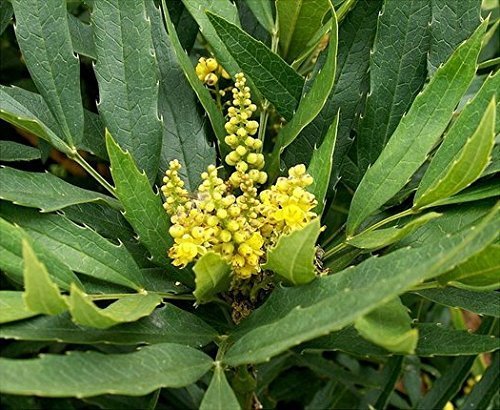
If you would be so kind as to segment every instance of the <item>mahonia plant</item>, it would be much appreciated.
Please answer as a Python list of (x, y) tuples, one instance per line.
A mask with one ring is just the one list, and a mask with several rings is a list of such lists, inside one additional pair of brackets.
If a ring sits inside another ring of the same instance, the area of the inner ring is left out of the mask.
[[(313, 179), (306, 171), (305, 165), (299, 164), (289, 169), (287, 177), (281, 177), (267, 189), (259, 189), (267, 182), (268, 176), (264, 170), (265, 160), (262, 151), (263, 142), (255, 136), (260, 124), (251, 118), (257, 107), (252, 103), (250, 89), (243, 73), (237, 73), (227, 114), (228, 120), (225, 124), (227, 135), (224, 142), (232, 149), (225, 157), (226, 164), (234, 170), (226, 181), (219, 176), (219, 169), (211, 164), (201, 176), (202, 182), (195, 193), (190, 194), (185, 188), (179, 173), (181, 166), (178, 160), (171, 161), (163, 179), (162, 191), (166, 198), (164, 207), (170, 216), (172, 224), (169, 231), (175, 242), (168, 252), (175, 266), (184, 267), (211, 249), (228, 262), (237, 278), (246, 279), (261, 272), (261, 265), (268, 249), (276, 244), (279, 237), (301, 228), (318, 216), (313, 210), (317, 204), (316, 197), (305, 189), (313, 183)], [(216, 69), (223, 77), (225, 72), (214, 58), (201, 58), (196, 68), (199, 79), (208, 84), (215, 84), (218, 80)]]

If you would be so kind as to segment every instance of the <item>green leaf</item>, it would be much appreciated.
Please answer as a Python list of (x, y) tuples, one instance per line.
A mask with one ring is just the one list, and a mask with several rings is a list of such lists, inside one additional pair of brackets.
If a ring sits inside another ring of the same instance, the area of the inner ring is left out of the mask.
[(440, 168), (441, 173), (436, 178), (430, 182), (431, 177), (426, 178), (426, 174), (416, 194), (414, 206), (419, 208), (433, 206), (450, 197), (472, 183), (480, 177), (490, 160), (490, 155), (494, 144), (495, 102), (493, 99), (473, 135), (468, 138), (462, 149), (456, 156), (446, 169), (441, 161), (440, 151), (438, 151), (428, 170), (429, 175), (434, 176), (435, 168)]
[(467, 289), (476, 290), (495, 290), (500, 288), (500, 277), (498, 274), (500, 271), (500, 244), (492, 244), (481, 252), (475, 255), (465, 262), (461, 264), (445, 274), (437, 278), (440, 283)]
[(99, 103), (98, 108), (105, 125), (121, 147), (129, 151), (140, 169), (145, 171), (151, 183), (157, 175), (161, 148), (161, 126), (158, 116), (157, 104), (158, 98), (158, 69), (153, 48), (150, 23), (146, 15), (145, 2), (135, 1), (126, 4), (118, 0), (95, 2), (92, 14), (92, 22), (97, 56), (95, 71), (99, 86)]
[(276, 0), (276, 9), (279, 27), (279, 35), (281, 55), (285, 57), (287, 61), (292, 62), (303, 50), (321, 27), (324, 18), (332, 6), (329, 0), (315, 0), (290, 2), (287, 0)]
[(208, 89), (201, 83), (196, 74), (193, 66), (189, 57), (183, 49), (176, 31), (166, 7), (164, 0), (162, 0), (162, 7), (166, 24), (170, 39), (178, 61), (183, 70), (186, 77), (193, 90), (196, 94), (207, 114), (219, 144), (219, 147), (224, 155), (228, 149), (224, 141), (226, 134), (224, 126), (225, 120), (223, 115), (217, 106)]
[(323, 108), (316, 118), (309, 124), (283, 153), (282, 158), (288, 167), (300, 163), (309, 164), (315, 145), (319, 146), (323, 138), (334, 120), (335, 115), (340, 111), (339, 123), (333, 163), (331, 180), (335, 181), (338, 177), (350, 146), (352, 142), (351, 131), (357, 120), (367, 86), (369, 57), (376, 29), (377, 18), (382, 2), (378, 0), (358, 0), (354, 8), (339, 27), (337, 67), (337, 77), (333, 88)]
[(215, 1), (211, 0), (182, 0), (183, 4), (198, 24), (200, 31), (209, 44), (219, 63), (225, 68), (227, 72), (234, 76), (240, 70), (237, 63), (231, 54), (229, 49), (225, 43), (224, 39), (219, 38), (218, 33), (207, 16), (207, 11), (217, 14), (238, 27), (240, 26), (237, 9), (235, 4), (229, 0), (219, 0)]
[(12, 5), (6, 0), (0, 0), (0, 35), (4, 32), (7, 27), (12, 19), (13, 13)]
[(332, 169), (339, 117), (338, 113), (332, 124), (329, 128), (321, 146), (313, 151), (311, 161), (307, 170), (307, 173), (313, 177), (314, 181), (308, 190), (316, 197), (318, 204), (315, 209), (315, 210), (320, 216), (324, 209), (327, 194), (330, 184), (330, 177)]
[(385, 1), (381, 14), (379, 15), (377, 33), (370, 59), (370, 89), (366, 102), (365, 111), (359, 125), (357, 139), (357, 146), (358, 164), (363, 172), (375, 162), (403, 116), (424, 84), (427, 76), (427, 53), (429, 49), (428, 25), (430, 18), (430, 1), (403, 2), (399, 1)]
[(4, 162), (15, 161), (30, 161), (38, 159), (41, 157), (39, 149), (34, 147), (18, 143), (11, 141), (0, 141), (0, 161), (6, 161)]
[(405, 225), (401, 227), (397, 225), (389, 228), (384, 228), (371, 231), (365, 231), (347, 240), (347, 243), (352, 246), (363, 249), (379, 249), (399, 241), (406, 236), (410, 234), (431, 220), (432, 220), (441, 216), (441, 214), (433, 212), (429, 212), (410, 221)]
[(247, 0), (246, 4), (252, 12), (260, 24), (270, 33), (272, 33), (275, 23), (274, 24), (273, 12), (270, 0)]
[(117, 246), (87, 227), (80, 227), (61, 215), (43, 214), (22, 208), (2, 206), (1, 215), (12, 222), (19, 224), (33, 238), (33, 244), (42, 246), (50, 251), (71, 269), (98, 279), (125, 286), (137, 290), (144, 288), (142, 273), (126, 249), (123, 245)]
[(67, 154), (71, 153), (70, 147), (50, 129), (48, 125), (43, 122), (38, 116), (15, 98), (8, 94), (6, 87), (0, 86), (0, 118), (30, 133), (35, 135), (48, 142), (59, 151)]
[(482, 376), (479, 382), (474, 386), (472, 390), (467, 396), (460, 408), (461, 410), (468, 409), (483, 409), (492, 408), (491, 403), (494, 397), (498, 395), (498, 387), (500, 384), (500, 356), (498, 353), (492, 356), (492, 361)]
[[(22, 244), (24, 240), (28, 240), (37, 257), (48, 269), (51, 279), (60, 287), (64, 289), (69, 290), (71, 283), (75, 283), (81, 287), (81, 283), (75, 274), (59, 259), (45, 247), (43, 243), (34, 243), (30, 236), (20, 227), (9, 223), (4, 219), (0, 217), (0, 230), (2, 233), (0, 236), (0, 269), (6, 273), (21, 285), (22, 285), (24, 273), (23, 248)], [(3, 204), (1, 209), (4, 209)]]
[(224, 362), (232, 366), (248, 363), (259, 363), (300, 343), (342, 328), (426, 279), (436, 276), (480, 251), (494, 240), (500, 227), (500, 219), (496, 218), (499, 207), (495, 207), (479, 224), (450, 237), (446, 237), (429, 246), (416, 249), (403, 249), (378, 258), (371, 258), (354, 267), (349, 268), (332, 276), (320, 278), (309, 284), (301, 287), (282, 289), (276, 289), (264, 305), (249, 317), (247, 326), (241, 326), (239, 332), (243, 334), (226, 353)]
[(476, 61), (481, 45), (481, 41), (487, 22), (485, 21), (476, 31), (472, 37), (458, 48), (443, 67), (438, 70), (430, 82), (415, 99), (407, 115), (402, 119), (382, 153), (372, 167), (367, 171), (353, 197), (347, 223), (347, 236), (352, 236), (359, 225), (369, 216), (390, 199), (403, 187), (422, 164), (451, 119), (455, 107), (474, 76)]
[(458, 46), (462, 42), (470, 37), (481, 21), (480, 13), (481, 9), (481, 2), (473, 0), (464, 0), (459, 1), (449, 0), (439, 1), (431, 0), (432, 14), (429, 29), (431, 39), (430, 44), (430, 49), (428, 53), (428, 70), (430, 74), (434, 73), (442, 63), (444, 63)]
[[(465, 381), (473, 365), (476, 358), (475, 356), (458, 357), (447, 365), (446, 369), (438, 379), (433, 383), (432, 387), (422, 399), (417, 404), (415, 408), (419, 410), (430, 409), (443, 408), (445, 404), (455, 396)], [(484, 318), (478, 331), (479, 334), (488, 334), (491, 330), (494, 321), (490, 318)]]
[(36, 315), (37, 314), (27, 309), (23, 299), (23, 292), (15, 291), (2, 290), (0, 293), (0, 324), (19, 320), (28, 318)]
[(120, 204), (114, 199), (102, 194), (75, 186), (49, 173), (37, 173), (21, 171), (16, 169), (2, 166), (0, 169), (0, 177), (3, 182), (0, 188), (0, 199), (7, 200), (16, 204), (29, 207), (38, 208), (43, 212), (50, 212), (64, 208), (71, 205), (89, 202), (101, 202), (116, 208), (120, 208)]
[[(40, 262), (27, 240), (23, 240), (24, 277), (24, 281), (25, 291), (23, 297), (26, 307), (33, 312), (39, 314), (44, 314), (53, 315), (61, 313), (67, 310), (65, 299), (61, 296), (59, 288), (51, 279), (44, 264)], [(71, 284), (72, 288), (79, 289), (75, 284)]]
[(310, 282), (316, 278), (316, 270), (314, 265), (314, 261), (316, 253), (316, 243), (321, 231), (320, 218), (316, 218), (301, 229), (292, 231), (290, 234), (281, 236), (278, 240), (275, 247), (268, 250), (267, 255), (267, 261), (263, 268), (268, 269), (277, 274), (288, 282), (294, 285), (302, 285)]
[(71, 37), (73, 49), (76, 53), (80, 54), (95, 60), (97, 57), (94, 41), (94, 36), (93, 29), (91, 25), (85, 23), (75, 16), (69, 13), (68, 14), (68, 25)]
[(141, 348), (138, 352), (122, 354), (105, 354), (91, 351), (83, 352), (71, 352), (64, 355), (47, 354), (35, 359), (0, 359), (0, 376), (3, 381), (0, 387), (0, 391), (9, 394), (35, 395), (47, 397), (85, 397), (103, 394), (122, 394), (135, 396), (144, 395), (162, 387), (178, 388), (195, 382), (209, 370), (213, 363), (211, 358), (204, 353), (189, 347), (175, 344), (166, 343)]
[(385, 409), (389, 401), (389, 399), (395, 387), (395, 384), (398, 382), (399, 376), (402, 370), (403, 361), (403, 357), (399, 356), (400, 357), (394, 357), (389, 359), (384, 366), (380, 376), (382, 379), (382, 386), (381, 390), (377, 393), (375, 402), (372, 408), (379, 409)]
[(271, 158), (271, 167), (273, 167), (273, 161), (277, 161), (277, 165), (279, 165), (280, 159), (280, 155), (297, 137), (302, 130), (319, 114), (325, 103), (334, 85), (336, 68), (338, 36), (338, 30), (335, 12), (332, 10), (333, 15), (332, 20), (331, 33), (325, 62), (312, 81), (308, 90), (303, 93), (296, 111), (291, 119), (279, 133), (274, 148)]
[(67, 18), (66, 4), (65, 0), (13, 0), (13, 4), (16, 21), (16, 36), (28, 69), (37, 88), (47, 103), (52, 113), (57, 120), (65, 139), (72, 148), (83, 138), (83, 128), (84, 120), (80, 89), (80, 70), (79, 59), (74, 55)]
[(217, 335), (216, 331), (195, 315), (185, 311), (171, 304), (167, 304), (163, 307), (156, 309), (148, 316), (131, 323), (118, 324), (106, 330), (83, 327), (75, 324), (71, 319), (68, 312), (57, 316), (42, 316), (26, 321), (5, 325), (0, 328), (0, 338), (9, 339), (52, 341), (62, 341), (66, 343), (87, 344), (95, 344), (102, 343), (122, 345), (140, 344), (176, 343), (197, 347), (201, 347), (213, 341)]
[(477, 201), (482, 199), (491, 198), (495, 198), (500, 196), (500, 183), (496, 180), (488, 180), (483, 182), (479, 182), (455, 195), (449, 198), (435, 202), (434, 204), (435, 206), (456, 204), (460, 204), (468, 202)]
[(162, 299), (158, 294), (135, 294), (121, 298), (111, 304), (103, 309), (98, 308), (92, 301), (92, 299), (75, 286), (72, 286), (70, 295), (68, 298), (68, 306), (73, 320), (76, 324), (101, 329), (105, 329), (118, 324), (126, 322), (133, 322), (145, 316), (147, 316), (161, 303)]
[(301, 97), (304, 80), (288, 64), (261, 42), (254, 39), (238, 27), (223, 18), (211, 13), (207, 13), (208, 18), (231, 54), (238, 63), (241, 69), (252, 81), (258, 89), (275, 107), (278, 112), (288, 121), (292, 119)]
[(395, 298), (358, 319), (354, 322), (354, 326), (364, 338), (392, 352), (403, 354), (414, 354), (417, 344), (419, 336), (417, 329), (412, 329), (411, 325), (412, 321), (407, 308), (401, 302), (399, 298)]
[(113, 139), (110, 133), (106, 131), (106, 143), (111, 164), (111, 172), (116, 186), (115, 191), (125, 210), (124, 216), (138, 234), (139, 240), (151, 253), (154, 262), (164, 265), (168, 263), (167, 250), (173, 244), (168, 231), (170, 224), (167, 214), (163, 208), (159, 194), (154, 193), (145, 174), (139, 171), (130, 153), (123, 151)]
[[(417, 323), (416, 328), (419, 334), (418, 343), (416, 349), (416, 354), (423, 357), (446, 356), (465, 356), (489, 352), (497, 350), (499, 339), (488, 335), (475, 334), (465, 330), (458, 330), (446, 327), (441, 324), (429, 323)], [(353, 327), (348, 327), (337, 332), (334, 332), (327, 336), (319, 338), (303, 345), (302, 349), (306, 351), (324, 351), (328, 350), (339, 351), (358, 356), (384, 356), (394, 354), (371, 343), (360, 336)]]
[(231, 268), (226, 261), (225, 262), (219, 254), (212, 252), (208, 252), (201, 257), (196, 263), (193, 268), (195, 275), (195, 280), (196, 288), (193, 293), (198, 303), (206, 303), (213, 299), (217, 293), (227, 290), (230, 284), (231, 278)]
[(241, 409), (240, 405), (236, 396), (226, 378), (222, 366), (216, 364), (211, 381), (200, 405), (200, 410), (237, 410)]
[(435, 302), (446, 306), (464, 309), (478, 314), (496, 317), (500, 317), (500, 303), (497, 292), (483, 292), (458, 289), (451, 287), (442, 288), (423, 290), (416, 292), (421, 296)]
[(160, 12), (154, 6), (153, 2), (147, 1), (148, 15), (151, 21), (153, 38), (160, 74), (159, 105), (159, 112), (162, 119), (163, 140), (159, 166), (161, 178), (171, 160), (178, 159), (182, 166), (180, 173), (187, 190), (193, 192), (201, 181), (201, 173), (205, 171), (209, 164), (216, 164), (216, 154), (214, 146), (210, 146), (207, 140), (208, 125), (204, 113), (200, 112), (199, 107), (194, 103), (196, 96), (184, 75), (177, 58), (170, 38), (166, 33)]

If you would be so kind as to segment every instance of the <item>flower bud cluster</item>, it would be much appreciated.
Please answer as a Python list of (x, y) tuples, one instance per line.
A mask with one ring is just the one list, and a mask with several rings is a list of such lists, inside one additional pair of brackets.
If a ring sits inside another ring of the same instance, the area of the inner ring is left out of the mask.
[[(305, 189), (314, 182), (303, 164), (290, 168), (288, 177), (280, 177), (275, 185), (259, 193), (258, 186), (266, 182), (267, 174), (262, 170), (265, 165), (261, 141), (253, 136), (257, 133), (259, 123), (250, 119), (257, 107), (251, 102), (250, 90), (242, 73), (236, 75), (232, 104), (228, 111), (228, 121), (225, 126), (228, 135), (225, 140), (232, 150), (226, 157), (227, 164), (236, 168), (226, 182), (220, 178), (216, 167), (211, 164), (201, 176), (202, 180), (195, 197), (190, 199), (178, 174), (180, 167), (178, 160), (171, 161), (165, 176), (162, 190), (166, 198), (164, 206), (171, 218), (172, 223), (169, 232), (175, 241), (168, 253), (176, 266), (185, 266), (210, 250), (219, 253), (231, 266), (236, 277), (245, 279), (260, 272), (266, 250), (273, 245), (280, 236), (303, 226), (317, 216), (312, 210), (317, 204), (315, 197)], [(204, 61), (207, 67), (214, 68), (209, 59)]]
[(226, 79), (230, 79), (230, 76), (214, 58), (209, 58), (201, 57), (198, 61), (198, 63), (195, 69), (197, 75), (200, 81), (210, 86), (214, 86), (218, 83), (220, 76)]

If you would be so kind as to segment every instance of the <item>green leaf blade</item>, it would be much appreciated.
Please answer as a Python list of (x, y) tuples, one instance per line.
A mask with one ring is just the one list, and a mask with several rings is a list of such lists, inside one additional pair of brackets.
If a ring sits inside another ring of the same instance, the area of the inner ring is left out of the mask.
[(445, 129), (453, 114), (453, 110), (466, 90), (475, 73), (476, 61), (480, 50), (482, 36), (486, 26), (485, 21), (475, 32), (471, 38), (460, 46), (450, 58), (445, 65), (438, 70), (431, 81), (415, 99), (407, 115), (403, 118), (380, 156), (372, 167), (367, 171), (354, 195), (351, 206), (347, 223), (347, 230), (348, 236), (352, 236), (358, 226), (370, 215), (395, 195), (407, 182), (425, 160), (428, 154)]
[(170, 225), (167, 214), (163, 208), (160, 196), (154, 193), (145, 174), (139, 171), (130, 153), (123, 151), (113, 138), (109, 132), (106, 132), (106, 143), (111, 164), (111, 172), (116, 186), (115, 191), (125, 210), (124, 216), (132, 226), (139, 237), (139, 241), (144, 244), (151, 253), (154, 262), (164, 265), (168, 263), (167, 252), (172, 243), (168, 230)]
[(283, 60), (262, 43), (254, 39), (239, 28), (223, 18), (211, 13), (207, 13), (209, 19), (217, 33), (240, 66), (241, 70), (249, 77), (258, 89), (276, 108), (285, 119), (291, 120), (300, 99), (304, 80)]
[(65, 299), (61, 295), (58, 286), (51, 280), (46, 268), (38, 259), (32, 248), (26, 240), (23, 241), (24, 277), (25, 293), (24, 291), (23, 299), (28, 309), (35, 313), (41, 313), (51, 315), (55, 315), (63, 312), (67, 310)]
[(99, 86), (100, 101), (98, 108), (106, 126), (122, 148), (128, 150), (134, 158), (140, 169), (145, 171), (151, 182), (157, 175), (161, 146), (161, 127), (157, 109), (158, 93), (158, 69), (153, 50), (153, 43), (151, 35), (151, 25), (147, 18), (144, 2), (125, 3), (117, 0), (102, 2), (95, 2), (92, 14), (92, 21), (97, 58), (95, 65), (95, 71)]
[(162, 300), (160, 296), (153, 294), (133, 294), (120, 299), (114, 302), (104, 309), (98, 308), (87, 295), (73, 285), (68, 300), (68, 306), (73, 320), (76, 324), (99, 329), (106, 329), (112, 326), (126, 322), (133, 322), (141, 318), (150, 314)]
[(66, 355), (45, 355), (39, 358), (21, 360), (0, 358), (0, 378), (6, 382), (1, 384), (0, 391), (10, 394), (37, 395), (47, 397), (86, 397), (104, 394), (122, 394), (136, 396), (145, 395), (161, 387), (182, 387), (193, 383), (206, 373), (212, 365), (212, 359), (205, 354), (192, 348), (180, 345), (168, 343), (145, 347), (136, 352), (125, 354), (104, 354), (96, 352), (72, 352)]
[[(403, 249), (378, 258), (372, 258), (353, 268), (349, 268), (333, 276), (321, 278), (301, 288), (289, 288), (279, 296), (272, 297), (258, 310), (254, 313), (256, 319), (248, 318), (249, 323), (258, 323), (253, 327), (240, 329), (240, 333), (246, 331), (225, 354), (224, 362), (232, 366), (247, 363), (256, 363), (267, 360), (271, 357), (295, 345), (341, 328), (426, 279), (439, 275), (451, 265), (457, 264), (483, 249), (495, 240), (500, 224), (497, 217), (498, 209), (496, 206), (479, 224), (424, 248), (412, 249)], [(269, 304), (272, 314), (265, 310), (266, 304)]]
[(195, 275), (195, 282), (196, 288), (193, 293), (198, 303), (206, 303), (213, 299), (217, 293), (227, 290), (229, 287), (231, 279), (231, 268), (225, 260), (218, 254), (214, 252), (208, 252), (201, 257), (196, 263), (193, 268)]
[(38, 314), (26, 308), (23, 296), (23, 292), (17, 291), (12, 291), (2, 290), (0, 293), (0, 324), (16, 321), (29, 318)]
[(414, 354), (419, 339), (418, 330), (411, 327), (412, 320), (408, 313), (408, 309), (402, 304), (400, 299), (396, 298), (381, 306), (375, 309), (366, 315), (358, 319), (354, 322), (354, 326), (364, 338), (392, 352), (403, 354)]
[(430, 18), (430, 2), (426, 1), (408, 2), (386, 1), (378, 20), (378, 28), (370, 60), (370, 91), (367, 98), (365, 112), (360, 122), (357, 140), (358, 166), (364, 171), (375, 162), (402, 117), (407, 110), (425, 82), (427, 73), (426, 67), (429, 45), (428, 26)]
[(91, 202), (99, 202), (107, 204), (113, 207), (120, 207), (119, 203), (111, 197), (77, 187), (49, 173), (38, 173), (21, 171), (16, 169), (2, 166), (0, 169), (0, 177), (3, 182), (0, 188), (0, 199), (7, 200), (16, 204), (34, 208), (38, 208), (43, 212), (50, 212), (62, 209), (68, 206)]
[(25, 60), (33, 80), (46, 101), (51, 111), (61, 127), (65, 139), (70, 146), (74, 146), (83, 138), (83, 108), (80, 91), (80, 71), (79, 60), (73, 53), (66, 8), (66, 2), (62, 0), (15, 0), (13, 4), (16, 21), (16, 35)]
[(41, 158), (40, 152), (37, 148), (27, 145), (21, 144), (11, 141), (0, 141), (0, 161), (10, 162), (11, 161), (29, 161), (39, 159)]
[(267, 254), (267, 261), (263, 268), (271, 270), (287, 281), (295, 285), (302, 285), (310, 282), (316, 278), (316, 270), (314, 265), (314, 261), (316, 253), (316, 243), (321, 230), (320, 221), (318, 217), (301, 229), (293, 231), (289, 234), (280, 237), (275, 247), (269, 250)]
[(241, 409), (236, 396), (228, 382), (224, 373), (224, 369), (220, 366), (216, 366), (209, 386), (204, 396), (200, 406), (200, 410), (237, 410)]

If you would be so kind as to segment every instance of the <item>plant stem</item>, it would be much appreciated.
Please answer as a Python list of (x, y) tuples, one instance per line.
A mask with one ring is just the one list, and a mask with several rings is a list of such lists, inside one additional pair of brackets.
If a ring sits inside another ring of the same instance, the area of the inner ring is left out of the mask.
[[(115, 294), (103, 294), (87, 295), (94, 300), (105, 300), (118, 299), (138, 294), (139, 293), (119, 293)], [(189, 294), (177, 295), (168, 293), (160, 292), (155, 292), (151, 291), (146, 293), (151, 294), (155, 294), (161, 296), (162, 298), (174, 300), (196, 300), (193, 296)]]
[(111, 185), (93, 168), (90, 165), (76, 150), (74, 147), (74, 153), (67, 155), (85, 169), (94, 179), (98, 182), (114, 197), (116, 197), (115, 188)]

